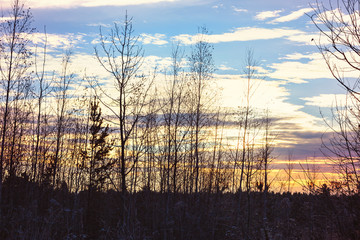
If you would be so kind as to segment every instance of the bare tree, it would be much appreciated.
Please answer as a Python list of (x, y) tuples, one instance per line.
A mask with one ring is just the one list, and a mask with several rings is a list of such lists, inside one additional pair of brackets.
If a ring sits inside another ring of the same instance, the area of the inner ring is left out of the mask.
[(39, 180), (39, 159), (41, 156), (41, 154), (44, 150), (44, 146), (41, 147), (41, 142), (44, 142), (44, 135), (42, 130), (41, 132), (41, 126), (44, 125), (43, 121), (45, 117), (44, 110), (44, 100), (52, 90), (51, 83), (47, 78), (45, 66), (46, 65), (47, 47), (47, 38), (46, 29), (44, 26), (44, 37), (45, 35), (44, 45), (42, 49), (42, 59), (38, 62), (38, 52), (36, 49), (35, 55), (35, 59), (34, 63), (35, 67), (35, 72), (34, 83), (35, 87), (32, 93), (36, 99), (36, 104), (35, 102), (37, 108), (36, 112), (35, 129), (35, 143), (33, 156), (32, 163), (32, 180)]
[(50, 162), (50, 165), (47, 170), (50, 178), (51, 175), (53, 186), (57, 186), (58, 182), (57, 180), (60, 180), (60, 175), (58, 177), (57, 174), (60, 174), (59, 170), (61, 166), (61, 161), (65, 162), (67, 155), (64, 148), (66, 132), (69, 126), (67, 125), (69, 122), (71, 112), (69, 108), (69, 104), (71, 97), (69, 93), (70, 89), (70, 85), (74, 80), (74, 74), (70, 72), (69, 66), (70, 64), (71, 51), (68, 50), (64, 55), (62, 61), (62, 67), (61, 71), (59, 75), (54, 81), (54, 86), (56, 87), (56, 91), (54, 91), (55, 97), (55, 122), (54, 126), (55, 130), (54, 135), (55, 141), (55, 145), (53, 155)]
[(208, 192), (210, 193), (214, 192), (217, 193), (222, 192), (228, 189), (230, 183), (229, 182), (230, 178), (226, 176), (227, 167), (223, 167), (229, 163), (224, 162), (226, 161), (226, 157), (224, 149), (224, 130), (226, 126), (227, 117), (227, 113), (222, 112), (220, 107), (219, 107), (213, 118), (214, 124), (213, 128), (214, 135), (212, 139), (213, 143), (213, 149), (212, 156), (209, 156), (208, 165), (209, 169), (208, 180)]
[[(156, 153), (161, 150), (157, 147), (159, 142), (159, 122), (157, 117), (154, 113), (154, 108), (157, 108), (157, 97), (154, 96), (153, 104), (149, 104), (146, 111), (147, 111), (144, 118), (142, 118), (143, 129), (142, 138), (142, 143), (144, 155), (143, 158), (143, 189), (151, 190), (156, 191), (157, 187), (157, 182), (159, 175), (162, 176), (162, 157)], [(163, 189), (162, 181), (164, 180), (160, 179), (160, 190)]]
[(290, 150), (288, 153), (288, 161), (286, 165), (285, 171), (287, 178), (287, 192), (291, 192), (291, 188), (293, 184), (292, 185), (293, 176), (292, 176), (294, 168), (292, 161), (293, 151)]
[(360, 163), (360, 102), (348, 100), (349, 102), (344, 103), (346, 106), (337, 106), (332, 109), (332, 120), (326, 122), (331, 132), (325, 134), (322, 138), (322, 152), (336, 167), (336, 171), (339, 175), (342, 182), (342, 186), (347, 194), (352, 194), (359, 191), (360, 181), (360, 170), (359, 172)]
[[(256, 68), (257, 67), (257, 63), (254, 58), (252, 50), (249, 50), (245, 60), (244, 75), (246, 79), (246, 85), (244, 93), (245, 99), (245, 106), (241, 108), (239, 114), (240, 120), (239, 127), (240, 125), (239, 131), (241, 131), (241, 140), (242, 142), (241, 147), (240, 166), (240, 170), (239, 191), (242, 191), (244, 186), (244, 177), (245, 179), (245, 188), (249, 191), (250, 177), (252, 176), (252, 172), (254, 161), (253, 154), (253, 146), (258, 129), (259, 125), (259, 119), (256, 119), (252, 105), (252, 99), (259, 84), (256, 83), (258, 76)], [(235, 159), (235, 166), (237, 163), (238, 159)]]
[(119, 152), (119, 158), (121, 190), (124, 194), (127, 190), (126, 177), (129, 173), (128, 169), (132, 169), (132, 165), (127, 169), (127, 164), (131, 162), (128, 153), (128, 146), (135, 128), (142, 115), (142, 111), (146, 105), (146, 101), (151, 85), (146, 77), (139, 72), (143, 61), (143, 51), (141, 46), (139, 45), (138, 36), (135, 36), (132, 23), (132, 19), (126, 15), (123, 24), (114, 23), (114, 26), (108, 36), (104, 36), (100, 28), (100, 48), (95, 47), (95, 54), (102, 67), (110, 74), (113, 79), (113, 85), (116, 91), (111, 94), (98, 84), (99, 89), (96, 93), (104, 98), (99, 98), (105, 106), (115, 116), (116, 120), (114, 123), (118, 126)]
[(195, 193), (199, 192), (198, 191), (199, 185), (199, 171), (201, 150), (202, 146), (201, 141), (201, 129), (203, 129), (206, 124), (206, 112), (208, 112), (209, 104), (209, 99), (206, 95), (207, 88), (210, 80), (215, 69), (212, 55), (213, 47), (208, 41), (207, 43), (206, 35), (208, 34), (208, 30), (204, 27), (199, 29), (199, 38), (193, 47), (192, 52), (189, 58), (190, 65), (191, 79), (194, 89), (193, 96), (194, 112), (193, 117), (194, 131), (195, 137), (193, 147), (194, 152), (195, 166)]
[(185, 123), (186, 100), (185, 96), (187, 92), (186, 87), (186, 78), (183, 68), (182, 70), (183, 58), (183, 52), (178, 44), (173, 47), (172, 54), (172, 63), (170, 71), (171, 74), (165, 88), (165, 95), (163, 100), (161, 109), (163, 114), (164, 122), (164, 126), (166, 134), (164, 134), (164, 141), (165, 149), (164, 153), (167, 159), (167, 192), (172, 190), (175, 194), (178, 189), (177, 183), (178, 181), (178, 175), (179, 163), (182, 156), (181, 149), (182, 148), (186, 137), (188, 133), (186, 124)]
[(360, 31), (359, 27), (360, 11), (360, 5), (358, 0), (341, 0), (339, 1), (328, 1), (327, 3), (317, 2), (313, 8), (313, 12), (310, 16), (314, 24), (320, 32), (320, 36), (319, 40), (314, 40), (328, 67), (332, 75), (337, 81), (347, 92), (349, 96), (343, 107), (337, 105), (332, 111), (333, 121), (327, 123), (333, 135), (327, 139), (323, 138), (324, 153), (332, 160), (336, 163), (338, 172), (343, 179), (345, 185), (350, 193), (360, 186), (359, 176), (359, 168), (360, 164), (359, 157), (359, 122), (360, 118), (359, 111), (360, 104), (359, 93), (360, 53)]
[(360, 6), (358, 0), (345, 0), (333, 1), (329, 0), (327, 4), (316, 2), (316, 4), (313, 8), (313, 12), (310, 16), (314, 24), (320, 32), (320, 40), (312, 39), (316, 44), (326, 63), (332, 75), (352, 96), (358, 100), (359, 95), (358, 88), (359, 83), (358, 72), (360, 69), (360, 30), (358, 27), (358, 23), (360, 15)]
[(30, 105), (28, 102), (30, 95), (30, 88), (31, 84), (30, 77), (26, 77), (21, 81), (17, 81), (12, 92), (13, 98), (11, 104), (11, 109), (9, 113), (9, 127), (7, 135), (9, 139), (9, 142), (6, 150), (8, 151), (7, 155), (8, 161), (8, 172), (10, 179), (15, 176), (21, 162), (26, 163), (27, 155), (24, 151), (27, 140), (25, 136), (29, 134), (28, 129), (25, 125), (29, 119), (30, 113)]
[(30, 58), (31, 54), (29, 50), (30, 34), (35, 30), (31, 27), (32, 19), (32, 13), (23, 6), (19, 0), (15, 0), (12, 4), (11, 9), (8, 14), (9, 19), (0, 23), (0, 77), (2, 93), (1, 96), (3, 102), (2, 106), (1, 139), (0, 166), (0, 202), (2, 199), (2, 183), (4, 175), (5, 151), (7, 147), (6, 145), (8, 140), (6, 134), (9, 129), (10, 114), (12, 110), (13, 102), (15, 97), (12, 93), (17, 87), (21, 88), (28, 79), (26, 73), (31, 64)]
[[(261, 79), (257, 71), (258, 64), (253, 55), (253, 51), (248, 50), (245, 59), (243, 71), (244, 81), (245, 82), (243, 90), (244, 103), (240, 108), (238, 114), (238, 124), (237, 122), (239, 132), (237, 145), (235, 151), (235, 155), (233, 173), (233, 183), (235, 177), (237, 178), (238, 194), (237, 221), (239, 225), (244, 226), (245, 234), (249, 234), (252, 216), (251, 197), (251, 191), (253, 187), (253, 179), (259, 171), (259, 167), (261, 160), (261, 154), (255, 146), (258, 139), (258, 135), (261, 129), (262, 123), (262, 119), (253, 105), (253, 98), (260, 83)], [(246, 191), (246, 201), (243, 201), (243, 191)], [(245, 218), (241, 217), (242, 213), (246, 216)], [(241, 221), (245, 221), (242, 224)]]
[(268, 110), (264, 118), (264, 127), (263, 146), (261, 150), (261, 172), (262, 172), (264, 176), (263, 187), (264, 185), (263, 200), (263, 220), (264, 228), (267, 234), (268, 228), (267, 211), (268, 213), (267, 204), (267, 200), (270, 183), (269, 182), (269, 166), (272, 161), (272, 156), (271, 156), (274, 149), (273, 145), (274, 137), (271, 131), (271, 119), (269, 116)]

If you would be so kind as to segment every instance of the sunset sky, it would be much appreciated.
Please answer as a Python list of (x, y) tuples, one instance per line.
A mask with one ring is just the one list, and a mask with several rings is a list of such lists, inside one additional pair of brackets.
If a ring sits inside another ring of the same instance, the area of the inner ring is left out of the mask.
[[(263, 80), (252, 99), (253, 106), (263, 109), (269, 109), (271, 116), (277, 119), (275, 123), (276, 134), (279, 142), (275, 147), (278, 159), (286, 159), (290, 149), (293, 153), (293, 158), (297, 160), (313, 157), (321, 157), (321, 136), (327, 128), (319, 111), (326, 113), (335, 102), (344, 99), (344, 91), (331, 76), (312, 38), (318, 39), (318, 32), (307, 14), (313, 14), (309, 1), (297, 0), (288, 1), (280, 0), (225, 1), (205, 0), (64, 0), (60, 1), (36, 0), (26, 0), (25, 5), (30, 7), (34, 17), (34, 25), (39, 33), (34, 36), (34, 43), (41, 43), (44, 26), (48, 35), (49, 52), (51, 56), (48, 60), (49, 64), (60, 66), (62, 53), (71, 45), (73, 53), (72, 67), (81, 75), (95, 76), (100, 75), (102, 71), (94, 56), (94, 49), (99, 39), (99, 26), (106, 33), (113, 25), (113, 21), (122, 22), (126, 12), (133, 18), (135, 33), (139, 35), (145, 51), (145, 63), (151, 66), (158, 66), (160, 76), (169, 64), (172, 45), (174, 41), (179, 41), (188, 56), (199, 27), (206, 26), (209, 30), (208, 41), (214, 45), (213, 55), (216, 67), (214, 88), (221, 89), (220, 106), (235, 109), (242, 104), (241, 76), (247, 50), (252, 48), (254, 57), (259, 63), (259, 72)], [(0, 0), (0, 5), (5, 16), (11, 0)]]

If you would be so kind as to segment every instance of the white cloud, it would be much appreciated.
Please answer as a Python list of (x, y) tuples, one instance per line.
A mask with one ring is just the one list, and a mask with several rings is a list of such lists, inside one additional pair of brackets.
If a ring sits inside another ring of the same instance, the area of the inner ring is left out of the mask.
[[(283, 85), (281, 81), (267, 81), (260, 79), (253, 79), (256, 86), (256, 90), (251, 99), (251, 106), (258, 109), (269, 109), (271, 115), (284, 119), (277, 123), (276, 130), (284, 131), (281, 127), (281, 123), (288, 124), (293, 124), (302, 131), (314, 130), (318, 131), (322, 127), (318, 125), (319, 119), (302, 111), (303, 106), (291, 104), (287, 101), (290, 96), (289, 90)], [(243, 106), (246, 101), (243, 94), (246, 88), (247, 79), (245, 79), (240, 75), (224, 75), (214, 74), (214, 84), (220, 89), (222, 89), (222, 96), (218, 104), (222, 107), (235, 109), (239, 106)], [(71, 58), (71, 62), (70, 71), (74, 70), (82, 77), (85, 71), (88, 76), (95, 76), (102, 85), (107, 94), (116, 94), (116, 89), (114, 86), (113, 80), (105, 70), (101, 66), (92, 54), (76, 53)], [(148, 56), (144, 58), (144, 62), (142, 69), (144, 72), (153, 70), (155, 66), (166, 68), (171, 65), (171, 57)], [(50, 56), (47, 62), (48, 69), (61, 69), (61, 54), (54, 56)], [(164, 76), (158, 73), (156, 82), (160, 86), (164, 86)], [(75, 82), (73, 92), (75, 96), (83, 93), (79, 88)], [(266, 72), (266, 70), (260, 67), (256, 70), (260, 72)], [(103, 108), (104, 114), (112, 114), (105, 108)], [(295, 58), (303, 59), (303, 56), (296, 56)], [(288, 58), (293, 58), (289, 54)], [(160, 72), (162, 69), (158, 69)]]
[(247, 9), (243, 9), (237, 8), (234, 6), (232, 6), (233, 10), (236, 12), (248, 12), (248, 10)]
[(300, 44), (311, 45), (315, 45), (319, 38), (319, 34), (317, 33), (305, 33), (305, 32), (301, 34), (292, 35), (285, 37), (289, 40), (293, 42), (296, 42)]
[(0, 23), (3, 22), (10, 21), (8, 20), (12, 20), (15, 18), (11, 17), (0, 17)]
[[(289, 90), (285, 88), (281, 81), (269, 81), (258, 79), (252, 79), (254, 88), (250, 101), (251, 107), (258, 109), (269, 110), (271, 116), (282, 119), (277, 123), (278, 125), (276, 130), (283, 131), (281, 124), (293, 124), (303, 131), (312, 131), (310, 130), (318, 131), (323, 128), (325, 130), (324, 126), (319, 126), (319, 122), (322, 122), (320, 118), (314, 116), (304, 112), (303, 110), (303, 106), (290, 103), (287, 101), (290, 96)], [(245, 94), (247, 87), (247, 80), (240, 75), (223, 75), (215, 74), (215, 82), (218, 88), (222, 89), (222, 96), (218, 105), (224, 108), (236, 109), (239, 106), (243, 106), (246, 102), (246, 94)]]
[(141, 70), (145, 73), (143, 74), (147, 74), (154, 71), (155, 68), (157, 72), (161, 72), (165, 71), (170, 67), (172, 63), (172, 59), (169, 57), (162, 57), (151, 55), (153, 56), (148, 56), (144, 57), (144, 61), (142, 65), (142, 69)]
[(99, 63), (98, 61), (93, 54), (77, 53), (71, 56), (72, 67), (78, 71), (77, 73), (82, 72), (86, 73), (87, 76), (94, 76), (102, 79), (109, 78), (109, 73), (105, 71)]
[[(275, 70), (267, 75), (274, 79), (280, 79), (295, 83), (306, 83), (307, 80), (321, 78), (333, 78), (329, 70), (320, 53), (304, 54), (298, 53), (295, 53), (284, 56), (282, 59), (291, 60), (278, 63), (272, 63), (269, 67)], [(299, 60), (301, 59), (308, 59), (308, 62), (292, 61), (293, 60)]]
[(270, 73), (268, 72), (270, 71), (260, 66), (254, 66), (253, 68), (256, 70), (257, 74), (262, 75)]
[(101, 27), (110, 28), (111, 26), (111, 24), (99, 23), (90, 23), (92, 24), (87, 24), (87, 26), (94, 27)]
[[(103, 79), (112, 78), (102, 67), (94, 56), (93, 54), (76, 53), (71, 58), (72, 62), (77, 70), (82, 71), (86, 71), (87, 76), (95, 76), (99, 78), (99, 79)], [(150, 56), (145, 56), (142, 63), (141, 67), (140, 72), (146, 75), (153, 72), (156, 68), (157, 73), (165, 71), (172, 63), (171, 57), (161, 57), (152, 55)]]
[(142, 41), (144, 45), (145, 44), (150, 44), (159, 45), (163, 45), (168, 43), (169, 42), (163, 39), (167, 37), (166, 36), (165, 34), (158, 34), (160, 33), (152, 34), (146, 34), (144, 33), (140, 35), (140, 41)]
[[(297, 106), (284, 102), (290, 95), (287, 89), (283, 86), (281, 81), (267, 81), (260, 79), (254, 79), (255, 85), (258, 86), (252, 98), (252, 105), (256, 108), (262, 109), (269, 108), (273, 114), (287, 114), (287, 108), (295, 117), (304, 113), (299, 112), (302, 106)], [(240, 75), (224, 75), (214, 74), (214, 81), (217, 87), (223, 89), (223, 96), (219, 105), (230, 108), (235, 108), (242, 105), (245, 101), (243, 92), (246, 88), (244, 87), (247, 82), (247, 80)], [(110, 92), (113, 87), (111, 77), (101, 66), (92, 54), (76, 53), (71, 58), (71, 69), (75, 70), (81, 77), (86, 72), (86, 76), (94, 76), (105, 84), (106, 90), (108, 87)], [(152, 71), (157, 67), (157, 79), (163, 79), (161, 72), (171, 65), (172, 61), (170, 57), (145, 56), (141, 71), (147, 74)], [(47, 62), (48, 69), (60, 69), (61, 65), (61, 59), (62, 55), (52, 56), (50, 56)], [(258, 70), (262, 72), (266, 72), (265, 69), (259, 68)], [(159, 84), (164, 84), (160, 80)]]
[(237, 70), (235, 68), (229, 67), (223, 64), (219, 66), (218, 69), (221, 70), (225, 71), (232, 70)]
[(220, 3), (220, 4), (212, 6), (212, 8), (216, 9), (224, 7), (222, 6), (224, 5)]
[(287, 22), (295, 20), (299, 18), (305, 14), (314, 10), (311, 8), (302, 8), (304, 9), (300, 9), (289, 14), (288, 15), (277, 18), (269, 22), (270, 23), (278, 23)]
[[(309, 80), (314, 79), (322, 79), (326, 78), (330, 79), (334, 79), (323, 57), (320, 53), (303, 54), (299, 53), (293, 53), (279, 59), (284, 59), (287, 60), (279, 63), (274, 63), (268, 66), (268, 67), (273, 69), (274, 71), (268, 74), (268, 76), (274, 79), (281, 79), (285, 80), (289, 82), (298, 83), (305, 83)], [(358, 79), (358, 71), (355, 70), (349, 67), (346, 62), (337, 60), (334, 58), (331, 62), (331, 67), (334, 63), (344, 78), (348, 79)], [(303, 60), (301, 61), (295, 61), (297, 60)]]
[[(314, 17), (314, 21), (319, 29), (321, 29), (321, 36), (314, 40), (320, 45), (327, 45), (331, 47), (333, 45), (333, 41), (335, 41), (335, 44), (339, 46), (339, 45), (344, 46), (344, 42), (353, 43), (358, 42), (358, 34), (356, 33), (360, 24), (360, 20), (359, 15), (360, 15), (360, 11), (356, 10), (350, 14), (346, 14), (346, 12), (343, 12), (338, 8), (320, 13)], [(344, 49), (341, 51), (348, 51)], [(331, 23), (329, 26), (329, 22)], [(325, 22), (325, 24), (322, 23)], [(345, 48), (348, 49), (348, 47)]]
[(194, 44), (199, 40), (197, 39), (202, 39), (210, 43), (230, 42), (237, 41), (246, 41), (261, 40), (281, 38), (285, 38), (294, 37), (296, 40), (296, 36), (300, 36), (306, 33), (302, 31), (293, 29), (283, 28), (272, 28), (274, 29), (261, 28), (241, 27), (243, 28), (238, 28), (231, 32), (220, 34), (216, 34), (204, 36), (200, 34), (195, 35), (183, 34), (176, 36), (172, 37), (173, 40), (178, 41), (186, 45)]
[(182, 34), (175, 36), (171, 38), (173, 41), (177, 42), (181, 42), (182, 44), (189, 45), (196, 43), (196, 40), (194, 35), (185, 34)]
[(359, 21), (358, 17), (360, 13), (358, 10), (353, 11), (353, 13), (351, 14), (347, 14), (340, 9), (338, 8), (337, 8), (330, 10), (321, 12), (321, 13), (314, 16), (314, 19), (315, 23), (320, 24), (322, 23), (318, 17), (319, 16), (324, 19), (328, 19), (337, 23), (343, 22), (344, 23), (349, 23), (351, 26), (353, 21)]
[(83, 35), (77, 34), (53, 34), (47, 33), (45, 38), (45, 34), (41, 33), (33, 33), (31, 37), (32, 42), (37, 45), (42, 45), (46, 42), (45, 41), (46, 38), (48, 50), (53, 51), (60, 50), (58, 49), (63, 49), (75, 46), (79, 43), (84, 41), (83, 39)]
[[(284, 118), (278, 124), (284, 123), (285, 124), (294, 124), (300, 129), (305, 131), (310, 130), (318, 130), (322, 127), (318, 125), (320, 119), (302, 111), (303, 106), (289, 103), (287, 100), (290, 96), (289, 90), (285, 87), (281, 81), (267, 81), (260, 79), (253, 79), (256, 89), (252, 95), (251, 100), (252, 107), (259, 109), (268, 109), (273, 117)], [(240, 75), (226, 75), (214, 74), (214, 86), (222, 90), (219, 106), (230, 109), (235, 109), (239, 106), (243, 106), (246, 101), (244, 97), (244, 92), (246, 89), (247, 80)], [(71, 68), (84, 73), (85, 69), (88, 76), (96, 76), (107, 92), (111, 94), (116, 90), (113, 85), (112, 79), (91, 54), (74, 54), (72, 58)], [(141, 70), (145, 73), (153, 70), (155, 66), (166, 68), (171, 65), (171, 58), (167, 57), (164, 58), (156, 56), (146, 56)], [(61, 60), (60, 55), (55, 58), (49, 59), (49, 63), (54, 67), (60, 67)], [(160, 73), (158, 73), (156, 83), (163, 87), (165, 77)], [(158, 72), (164, 70), (158, 68)], [(267, 71), (264, 69), (258, 69), (261, 71)], [(281, 130), (281, 124), (277, 128)], [(78, 92), (74, 94), (80, 94)]]
[(287, 60), (292, 60), (309, 59), (318, 59), (323, 57), (318, 53), (303, 54), (301, 53), (296, 52), (296, 53), (289, 54), (284, 57), (278, 58), (282, 60), (284, 59)]
[[(235, 109), (239, 106), (245, 105), (246, 101), (246, 95), (248, 79), (240, 75), (236, 75), (216, 74), (214, 76), (216, 84), (222, 89), (223, 96), (219, 104), (222, 106), (231, 108)], [(261, 109), (265, 109), (272, 106), (271, 101), (287, 98), (289, 94), (285, 88), (281, 86), (279, 82), (271, 81), (266, 81), (262, 79), (252, 79), (253, 91), (251, 94), (251, 99), (250, 99), (252, 107)]]
[(305, 105), (315, 106), (322, 107), (326, 107), (345, 106), (347, 102), (348, 103), (351, 102), (351, 99), (349, 99), (349, 96), (345, 94), (320, 94), (320, 95), (312, 97), (302, 98), (301, 99), (305, 101)]
[(257, 13), (257, 16), (256, 14), (255, 19), (260, 20), (264, 20), (269, 18), (278, 17), (280, 12), (282, 12), (282, 10), (276, 10), (274, 11), (265, 11)]
[(329, 71), (323, 59), (315, 59), (317, 60), (312, 60), (307, 63), (305, 63), (294, 61), (287, 61), (279, 63), (274, 63), (269, 66), (270, 68), (274, 69), (274, 72), (269, 73), (268, 76), (274, 79), (280, 79), (295, 83), (306, 83), (309, 79), (326, 78), (333, 78)]

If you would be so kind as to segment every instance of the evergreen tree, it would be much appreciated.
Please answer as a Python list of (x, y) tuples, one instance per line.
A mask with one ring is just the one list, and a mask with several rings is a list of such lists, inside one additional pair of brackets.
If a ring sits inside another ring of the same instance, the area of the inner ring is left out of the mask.
[(98, 191), (103, 189), (105, 183), (109, 176), (114, 163), (108, 156), (112, 149), (111, 143), (108, 140), (110, 132), (109, 126), (103, 126), (103, 118), (101, 115), (101, 109), (98, 101), (95, 97), (90, 105), (90, 113), (89, 144), (87, 144), (87, 148), (84, 150), (82, 154), (85, 159), (84, 159), (88, 166), (88, 187), (91, 192), (93, 190)]

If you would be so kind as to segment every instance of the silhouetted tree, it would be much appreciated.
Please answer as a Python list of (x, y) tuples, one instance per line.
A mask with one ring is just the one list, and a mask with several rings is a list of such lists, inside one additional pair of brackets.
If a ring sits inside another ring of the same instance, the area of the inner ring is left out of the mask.
[(333, 122), (326, 122), (332, 132), (331, 137), (327, 139), (323, 138), (324, 153), (337, 165), (337, 170), (342, 178), (343, 184), (349, 193), (358, 191), (360, 184), (359, 168), (360, 164), (359, 157), (359, 141), (360, 106), (359, 91), (360, 51), (359, 26), (360, 8), (359, 1), (355, 0), (343, 0), (339, 1), (329, 1), (326, 3), (320, 3), (317, 1), (313, 8), (313, 12), (310, 16), (315, 26), (319, 30), (320, 34), (319, 39), (313, 39), (324, 59), (332, 75), (342, 87), (346, 90), (349, 95), (345, 103), (338, 103), (345, 106), (337, 106), (332, 110)]
[(90, 122), (89, 135), (90, 133), (89, 142), (87, 147), (82, 153), (84, 159), (85, 157), (85, 162), (87, 163), (88, 179), (87, 183), (89, 191), (101, 191), (110, 175), (114, 164), (113, 160), (108, 157), (112, 149), (112, 146), (108, 139), (110, 132), (109, 126), (103, 126), (103, 118), (101, 115), (101, 109), (98, 101), (95, 97), (91, 102), (90, 107)]
[(143, 61), (143, 51), (138, 41), (138, 37), (134, 36), (134, 32), (131, 18), (126, 15), (122, 25), (115, 23), (113, 28), (108, 36), (104, 36), (100, 28), (100, 48), (95, 48), (95, 53), (98, 60), (101, 65), (112, 77), (114, 86), (116, 90), (113, 94), (104, 89), (99, 86), (97, 94), (103, 96), (103, 98), (99, 98), (103, 103), (112, 113), (116, 119), (115, 123), (118, 127), (119, 149), (120, 147), (119, 155), (120, 177), (121, 185), (120, 189), (124, 194), (127, 190), (126, 177), (129, 173), (127, 166), (130, 161), (128, 153), (128, 147), (134, 130), (141, 116), (144, 106), (146, 106), (146, 99), (151, 85), (146, 77), (139, 72)]
[(71, 51), (68, 50), (63, 56), (61, 70), (57, 77), (54, 80), (54, 86), (57, 90), (54, 90), (55, 100), (55, 110), (54, 133), (55, 145), (49, 165), (46, 170), (48, 177), (51, 177), (51, 180), (54, 187), (58, 186), (60, 182), (61, 177), (59, 169), (63, 166), (61, 163), (64, 163), (67, 156), (64, 150), (69, 150), (63, 145), (65, 144), (66, 130), (69, 130), (69, 122), (71, 111), (69, 107), (69, 103), (72, 97), (69, 95), (70, 85), (74, 80), (74, 74), (70, 72), (69, 66), (70, 64)]
[(201, 149), (204, 148), (202, 142), (201, 131), (207, 124), (206, 114), (209, 110), (209, 96), (205, 96), (210, 92), (207, 92), (210, 80), (215, 69), (212, 52), (214, 47), (207, 41), (206, 36), (209, 32), (204, 26), (199, 29), (199, 38), (193, 47), (189, 58), (190, 70), (190, 80), (193, 87), (192, 97), (192, 101), (193, 108), (191, 124), (193, 125), (193, 131), (194, 137), (192, 145), (195, 163), (195, 183), (194, 181), (195, 189), (195, 193), (197, 193), (199, 189), (199, 172), (201, 157)]
[[(44, 155), (46, 151), (46, 121), (46, 113), (44, 110), (44, 102), (46, 98), (52, 90), (51, 81), (46, 74), (46, 70), (47, 44), (47, 39), (46, 28), (44, 28), (44, 44), (39, 53), (38, 46), (36, 48), (34, 66), (35, 66), (34, 79), (34, 86), (32, 93), (36, 101), (34, 108), (36, 108), (34, 115), (35, 126), (34, 139), (34, 151), (32, 155), (31, 163), (32, 169), (31, 167), (32, 180), (36, 181), (40, 180), (40, 175), (44, 174), (44, 170), (45, 160)], [(42, 60), (37, 60), (40, 58)]]
[(82, 152), (83, 161), (86, 165), (84, 166), (87, 173), (87, 180), (86, 182), (88, 190), (86, 220), (86, 232), (93, 238), (95, 238), (100, 227), (100, 222), (98, 218), (98, 199), (95, 197), (97, 192), (103, 190), (106, 183), (109, 179), (115, 162), (109, 156), (112, 149), (111, 143), (108, 139), (110, 133), (109, 126), (103, 126), (103, 119), (101, 115), (101, 109), (98, 100), (94, 97), (90, 104), (89, 115), (90, 113), (90, 122), (89, 135), (87, 146)]
[[(31, 26), (33, 19), (31, 12), (22, 5), (19, 0), (14, 0), (14, 1), (8, 14), (8, 19), (0, 23), (0, 86), (2, 90), (1, 97), (2, 101), (1, 132), (0, 173), (0, 203), (2, 200), (2, 184), (4, 176), (4, 164), (10, 159), (6, 159), (6, 151), (9, 150), (10, 142), (7, 133), (11, 131), (9, 127), (10, 123), (10, 115), (14, 113), (14, 102), (15, 98), (19, 98), (24, 96), (22, 90), (28, 87), (29, 76), (26, 73), (31, 65), (31, 59), (30, 61), (31, 51), (29, 50), (30, 38), (30, 34), (34, 32), (34, 28)], [(14, 133), (13, 135), (13, 141), (15, 138)], [(15, 91), (15, 95), (14, 97), (13, 91)], [(1, 207), (0, 209), (0, 217), (1, 215)], [(3, 226), (1, 221), (0, 225)], [(11, 171), (14, 169), (8, 169)]]

